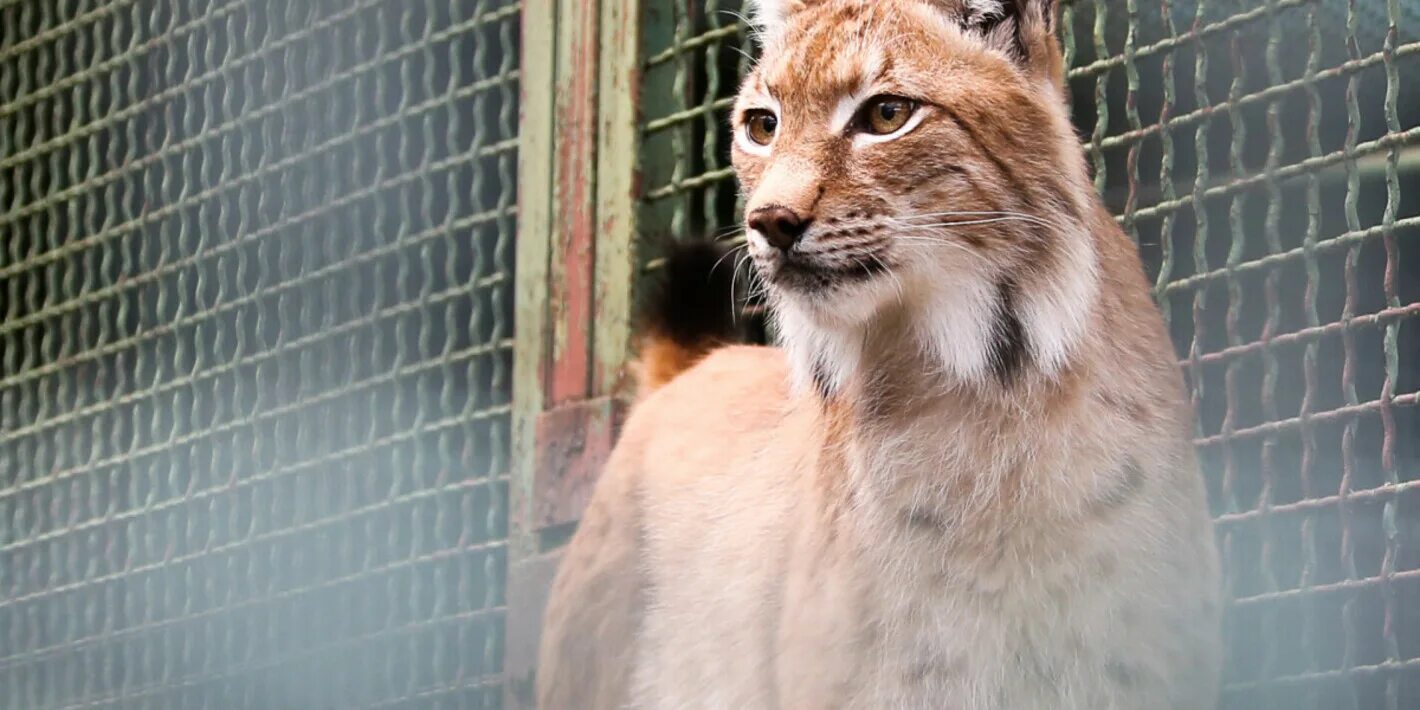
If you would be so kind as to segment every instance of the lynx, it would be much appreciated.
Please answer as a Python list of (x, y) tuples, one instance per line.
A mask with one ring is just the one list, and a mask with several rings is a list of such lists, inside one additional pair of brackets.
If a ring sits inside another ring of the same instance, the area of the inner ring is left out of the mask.
[(746, 253), (767, 287), (779, 348), (732, 345), (727, 317), (684, 290), (723, 287), (708, 253), (676, 258), (668, 273), (678, 283), (648, 329), (640, 362), (643, 389), (561, 565), (545, 618), (537, 684), (542, 708), (705, 708), (1198, 709), (1215, 707), (1220, 660), (1218, 566), (1181, 375), (1133, 246), (1096, 197), (1065, 107), (1055, 0), (788, 0), (761, 3), (754, 18), (762, 50), (733, 107), (734, 161), (745, 199)]

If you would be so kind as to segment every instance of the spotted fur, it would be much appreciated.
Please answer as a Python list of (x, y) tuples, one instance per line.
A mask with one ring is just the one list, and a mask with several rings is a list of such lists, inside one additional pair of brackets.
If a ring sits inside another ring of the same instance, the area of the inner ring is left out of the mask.
[[(769, 289), (779, 348), (724, 347), (645, 397), (632, 414), (554, 585), (543, 641), (539, 688), (543, 708), (703, 708), (1202, 709), (1214, 707), (1219, 666), (1217, 565), (1180, 374), (1132, 245), (1095, 196), (1063, 103), (1053, 0), (777, 0), (756, 8), (763, 54), (735, 101), (735, 161), (749, 215), (769, 206), (790, 211), (809, 226), (786, 251), (750, 228), (748, 253)], [(865, 138), (856, 118), (873, 96), (907, 96), (921, 107), (899, 131)], [(773, 111), (778, 127), (768, 145), (751, 143), (744, 125), (753, 111)]]

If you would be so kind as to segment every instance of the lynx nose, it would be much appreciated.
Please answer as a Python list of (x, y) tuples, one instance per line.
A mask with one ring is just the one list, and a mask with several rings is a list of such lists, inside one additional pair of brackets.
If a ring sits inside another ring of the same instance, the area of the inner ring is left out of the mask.
[(801, 238), (813, 220), (804, 218), (790, 208), (779, 206), (770, 206), (753, 211), (748, 220), (748, 226), (762, 234), (771, 246), (786, 252)]

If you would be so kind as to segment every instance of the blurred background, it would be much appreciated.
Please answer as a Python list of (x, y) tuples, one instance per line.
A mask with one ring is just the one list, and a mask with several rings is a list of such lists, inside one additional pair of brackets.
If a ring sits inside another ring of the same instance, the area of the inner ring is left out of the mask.
[[(727, 235), (739, 222), (725, 111), (754, 50), (733, 0), (304, 0), (0, 0), (0, 707), (527, 707), (542, 595), (622, 415), (634, 303), (669, 241)], [(1099, 191), (1139, 246), (1198, 406), (1198, 436), (1228, 579), (1226, 708), (1410, 708), (1420, 706), (1420, 211), (1420, 3), (1415, 0), (1065, 0), (1061, 18), (1073, 112)]]

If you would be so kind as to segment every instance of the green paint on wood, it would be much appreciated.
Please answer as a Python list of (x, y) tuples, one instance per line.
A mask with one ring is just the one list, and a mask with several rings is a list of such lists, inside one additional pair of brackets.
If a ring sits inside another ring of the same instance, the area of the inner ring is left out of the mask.
[(637, 206), (639, 133), (636, 103), (640, 86), (640, 6), (623, 0), (602, 0), (600, 34), (601, 58), (599, 90), (599, 120), (597, 184), (598, 221), (596, 255), (596, 298), (594, 344), (593, 388), (596, 395), (623, 395), (625, 366), (630, 356), (638, 237), (636, 213)]
[(537, 417), (544, 408), (544, 381), (550, 351), (548, 309), (548, 273), (552, 246), (553, 188), (554, 100), (557, 17), (555, 0), (524, 0), (524, 15), (544, 19), (522, 24), (522, 92), (520, 126), (522, 144), (519, 159), (516, 315), (513, 409), (513, 464), (510, 485), (510, 555), (515, 558), (532, 553), (534, 538), (531, 526), (533, 468)]

